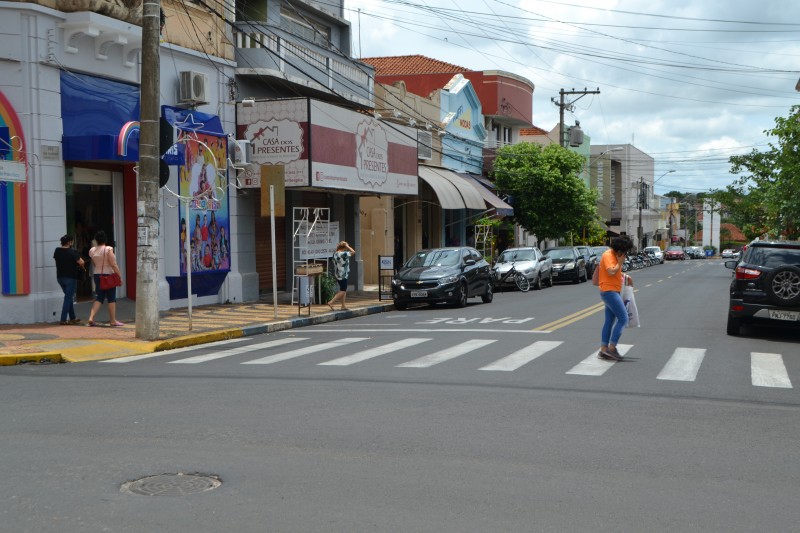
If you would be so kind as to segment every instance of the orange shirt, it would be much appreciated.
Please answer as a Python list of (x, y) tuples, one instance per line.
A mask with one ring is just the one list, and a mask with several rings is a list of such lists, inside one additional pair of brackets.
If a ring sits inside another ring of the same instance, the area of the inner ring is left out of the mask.
[(621, 267), (615, 276), (608, 274), (607, 269), (621, 266), (613, 249), (609, 249), (603, 253), (599, 265), (599, 287), (602, 292), (614, 291), (618, 292), (622, 290), (623, 276)]

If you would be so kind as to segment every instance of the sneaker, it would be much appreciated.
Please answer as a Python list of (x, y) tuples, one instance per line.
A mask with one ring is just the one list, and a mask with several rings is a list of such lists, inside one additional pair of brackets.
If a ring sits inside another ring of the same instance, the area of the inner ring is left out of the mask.
[(615, 357), (619, 360), (623, 360), (623, 355), (618, 352), (616, 348), (607, 350), (606, 354), (607, 353)]
[(598, 358), (605, 360), (614, 361), (619, 361), (623, 358), (617, 353), (616, 355), (612, 352), (607, 350), (605, 351), (601, 349), (598, 353)]
[(81, 323), (81, 319), (77, 318), (69, 320), (69, 323), (75, 325), (73, 324), (77, 324)]
[(116, 321), (112, 323), (111, 322), (111, 326), (116, 327), (120, 327), (125, 325), (122, 322)]

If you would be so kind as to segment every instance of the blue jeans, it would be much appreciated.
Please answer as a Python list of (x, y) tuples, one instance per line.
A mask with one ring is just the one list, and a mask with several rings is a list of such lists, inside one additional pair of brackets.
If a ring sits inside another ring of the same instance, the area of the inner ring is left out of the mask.
[(601, 291), (601, 298), (605, 305), (605, 321), (602, 328), (601, 335), (601, 343), (604, 347), (610, 344), (616, 345), (621, 337), (622, 331), (628, 323), (628, 314), (619, 291)]
[(68, 320), (74, 320), (76, 317), (74, 306), (74, 300), (77, 284), (77, 279), (69, 277), (61, 277), (56, 278), (64, 293), (64, 299), (63, 301), (60, 320), (64, 322)]

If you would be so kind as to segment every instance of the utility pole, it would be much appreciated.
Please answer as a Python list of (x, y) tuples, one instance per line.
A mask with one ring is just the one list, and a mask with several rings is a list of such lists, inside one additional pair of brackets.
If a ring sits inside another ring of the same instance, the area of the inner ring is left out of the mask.
[(161, 11), (160, 0), (144, 0), (143, 7), (141, 83), (140, 90), (140, 100), (141, 104), (137, 212), (138, 225), (137, 230), (136, 327), (136, 338), (155, 341), (159, 336), (158, 288), (159, 234), (160, 211), (159, 206), (159, 158), (160, 90), (160, 61), (159, 56)]
[[(567, 143), (567, 137), (565, 136), (564, 125), (564, 112), (565, 108), (572, 111), (574, 102), (575, 102), (587, 94), (600, 94), (599, 88), (594, 91), (589, 91), (585, 89), (582, 91), (575, 91), (573, 87), (572, 91), (566, 91), (563, 89), (560, 90), (560, 101), (556, 102), (555, 97), (550, 100), (560, 108), (559, 136), (560, 146), (566, 147)], [(565, 95), (576, 95), (576, 94), (581, 96), (570, 102), (565, 102)]]
[(643, 211), (645, 194), (644, 196), (644, 184), (643, 177), (644, 176), (640, 177), (639, 198), (639, 216), (637, 238), (638, 236), (638, 246), (639, 250), (644, 249), (643, 240), (642, 212)]

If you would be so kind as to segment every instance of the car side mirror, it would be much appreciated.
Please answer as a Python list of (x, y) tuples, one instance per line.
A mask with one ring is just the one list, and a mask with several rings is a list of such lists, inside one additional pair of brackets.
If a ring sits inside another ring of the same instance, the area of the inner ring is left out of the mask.
[(738, 263), (738, 261), (736, 260), (732, 260), (730, 261), (725, 261), (724, 264), (725, 268), (731, 269), (735, 269)]
[(476, 264), (476, 260), (471, 258), (465, 260), (465, 265), (467, 266), (471, 266)]

